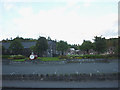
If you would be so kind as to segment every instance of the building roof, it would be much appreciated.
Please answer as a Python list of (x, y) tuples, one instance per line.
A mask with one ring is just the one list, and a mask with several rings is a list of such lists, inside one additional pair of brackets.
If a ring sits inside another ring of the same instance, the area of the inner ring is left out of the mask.
[[(30, 48), (31, 46), (35, 46), (36, 45), (36, 41), (32, 41), (28, 42), (21, 42), (21, 44), (22, 44), (24, 48)], [(9, 49), (9, 47), (11, 43), (9, 42), (3, 42), (2, 45), (3, 47), (4, 45), (5, 49)], [(48, 41), (48, 45), (51, 46), (51, 45), (55, 45), (56, 44), (52, 42), (54, 41)]]
[(8, 49), (10, 45), (10, 42), (3, 42), (2, 45), (3, 47), (4, 45), (5, 49)]
[(24, 47), (25, 48), (30, 48), (31, 46), (35, 46), (36, 44), (36, 42), (34, 41), (32, 42), (22, 42), (22, 44)]
[[(32, 42), (21, 42), (24, 48), (30, 48), (31, 46), (35, 46), (36, 44), (36, 42), (34, 41)], [(9, 49), (10, 43), (11, 42), (3, 42), (2, 45), (6, 48), (4, 49)]]

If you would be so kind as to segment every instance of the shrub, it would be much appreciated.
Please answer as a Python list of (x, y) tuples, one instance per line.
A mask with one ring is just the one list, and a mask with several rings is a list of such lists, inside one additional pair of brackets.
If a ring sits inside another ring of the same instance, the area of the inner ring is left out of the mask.
[(83, 55), (85, 56), (81, 56), (85, 59), (85, 58), (90, 59), (101, 58), (105, 58), (101, 55)]
[(82, 59), (82, 57), (76, 57), (76, 59)]
[(11, 59), (25, 59), (25, 56), (21, 55), (12, 55), (8, 58)]
[(109, 54), (111, 55), (103, 55), (104, 58), (109, 59), (114, 59), (118, 58), (118, 55), (114, 54)]
[(63, 76), (67, 77), (70, 75), (66, 74)]
[(7, 59), (11, 56), (9, 55), (2, 55), (2, 58), (7, 58)]
[(69, 57), (67, 56), (62, 55), (57, 58), (61, 59), (69, 59)]

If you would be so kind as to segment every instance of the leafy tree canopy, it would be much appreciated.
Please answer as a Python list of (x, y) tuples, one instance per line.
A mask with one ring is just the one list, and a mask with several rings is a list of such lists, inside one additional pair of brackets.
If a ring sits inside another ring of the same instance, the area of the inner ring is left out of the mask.
[(80, 47), (80, 50), (86, 51), (88, 53), (90, 49), (93, 49), (94, 47), (94, 46), (91, 41), (85, 41), (85, 39)]
[(30, 49), (31, 51), (36, 52), (36, 46), (31, 46)]
[(65, 42), (61, 40), (62, 41), (57, 42), (57, 50), (62, 52), (62, 56), (64, 52), (68, 49), (68, 45), (67, 42)]
[(16, 40), (18, 40), (22, 42), (32, 41), (36, 41), (36, 39), (30, 38), (25, 38), (17, 36), (16, 38), (12, 39), (12, 36), (9, 40), (7, 37), (6, 41), (4, 38), (2, 41), (3, 42), (10, 42)]
[(69, 48), (74, 48), (76, 50), (80, 49), (79, 48), (79, 46), (75, 44), (73, 45), (69, 45)]
[(101, 53), (105, 52), (107, 48), (106, 43), (106, 39), (101, 37), (102, 36), (99, 37), (95, 36), (94, 39), (95, 37), (94, 42), (95, 46), (95, 50), (99, 53)]
[(12, 50), (13, 54), (17, 54), (15, 55), (20, 54), (21, 54), (23, 49), (24, 48), (19, 40), (15, 40), (11, 42), (9, 49)]
[(37, 51), (39, 55), (43, 56), (44, 52), (45, 51), (46, 51), (48, 47), (48, 43), (46, 38), (44, 37), (39, 37), (36, 43), (36, 51)]

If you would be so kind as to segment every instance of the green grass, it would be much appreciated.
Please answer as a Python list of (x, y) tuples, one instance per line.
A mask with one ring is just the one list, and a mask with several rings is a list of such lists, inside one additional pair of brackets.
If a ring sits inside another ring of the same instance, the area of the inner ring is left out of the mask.
[[(57, 61), (61, 60), (57, 57), (40, 57), (36, 58), (39, 59), (41, 61)], [(11, 61), (24, 61), (29, 59), (27, 58), (23, 59), (15, 59)]]
[(14, 61), (25, 61), (27, 59), (14, 59), (16, 60), (11, 60)]
[(38, 57), (38, 59), (40, 59), (42, 61), (57, 61), (61, 60), (57, 57)]

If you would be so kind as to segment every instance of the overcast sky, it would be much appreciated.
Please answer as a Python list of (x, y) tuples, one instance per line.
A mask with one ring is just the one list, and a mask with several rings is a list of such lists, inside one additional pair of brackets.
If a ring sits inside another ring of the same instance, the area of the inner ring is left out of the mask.
[(18, 36), (25, 38), (32, 38), (36, 39), (40, 36), (48, 37), (50, 35), (51, 39), (62, 40), (66, 41), (70, 44), (80, 44), (85, 40), (90, 40), (94, 39), (94, 36), (101, 36), (108, 38), (117, 37), (118, 35), (118, 1), (120, 0), (28, 0), (3, 0), (0, 4), (0, 40), (8, 38), (8, 39), (17, 37)]

